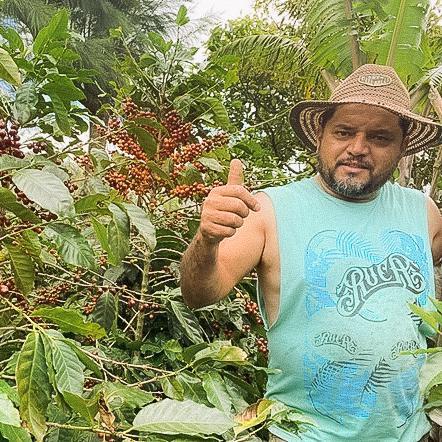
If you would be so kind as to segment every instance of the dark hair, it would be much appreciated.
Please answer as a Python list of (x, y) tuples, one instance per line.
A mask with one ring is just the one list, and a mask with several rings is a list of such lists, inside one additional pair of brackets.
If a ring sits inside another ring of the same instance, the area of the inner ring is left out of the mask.
[[(337, 108), (337, 106), (331, 106), (326, 109), (321, 115), (319, 121), (322, 128), (324, 129), (327, 123), (333, 116)], [(402, 133), (404, 137), (406, 136), (411, 125), (411, 122), (403, 118), (399, 117), (399, 124), (402, 131)]]

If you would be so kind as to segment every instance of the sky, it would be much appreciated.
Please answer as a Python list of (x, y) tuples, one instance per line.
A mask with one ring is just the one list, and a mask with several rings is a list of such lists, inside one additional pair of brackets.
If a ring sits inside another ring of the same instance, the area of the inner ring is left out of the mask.
[(227, 20), (252, 13), (252, 6), (254, 2), (253, 0), (194, 0), (190, 10), (190, 16), (194, 18), (198, 18), (209, 15), (214, 15), (218, 19), (223, 22)]

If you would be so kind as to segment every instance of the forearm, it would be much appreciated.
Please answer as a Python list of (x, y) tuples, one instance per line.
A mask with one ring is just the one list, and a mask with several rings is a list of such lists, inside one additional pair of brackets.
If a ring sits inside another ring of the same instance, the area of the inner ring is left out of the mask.
[(205, 241), (198, 231), (182, 258), (180, 268), (181, 280), (180, 284), (183, 297), (186, 303), (192, 308), (196, 308), (215, 303), (225, 295), (223, 287), (220, 269), (220, 265), (217, 260), (218, 256), (219, 243), (212, 243)]

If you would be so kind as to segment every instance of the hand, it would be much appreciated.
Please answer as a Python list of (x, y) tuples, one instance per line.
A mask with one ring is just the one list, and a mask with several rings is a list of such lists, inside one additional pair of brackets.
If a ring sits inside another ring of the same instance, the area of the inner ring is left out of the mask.
[(260, 205), (254, 196), (244, 188), (243, 166), (240, 160), (235, 159), (231, 161), (230, 166), (227, 184), (222, 186), (216, 187), (209, 193), (203, 205), (199, 231), (202, 237), (207, 241), (213, 243), (218, 243), (225, 238), (232, 237), (243, 224), (245, 219), (249, 214), (251, 210), (256, 212), (260, 209)]

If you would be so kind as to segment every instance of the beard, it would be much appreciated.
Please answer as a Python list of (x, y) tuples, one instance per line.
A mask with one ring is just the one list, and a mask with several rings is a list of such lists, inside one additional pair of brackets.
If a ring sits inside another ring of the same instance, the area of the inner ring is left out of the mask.
[[(374, 174), (372, 166), (364, 161), (352, 159), (338, 161), (333, 167), (327, 166), (319, 154), (318, 171), (321, 177), (331, 190), (344, 197), (357, 198), (369, 195), (375, 192), (382, 187), (391, 176), (397, 165), (398, 161), (391, 164), (390, 167), (380, 174)], [(367, 179), (362, 179), (355, 173), (350, 173), (344, 178), (337, 178), (337, 168), (341, 165), (349, 164), (364, 168), (368, 173)]]

